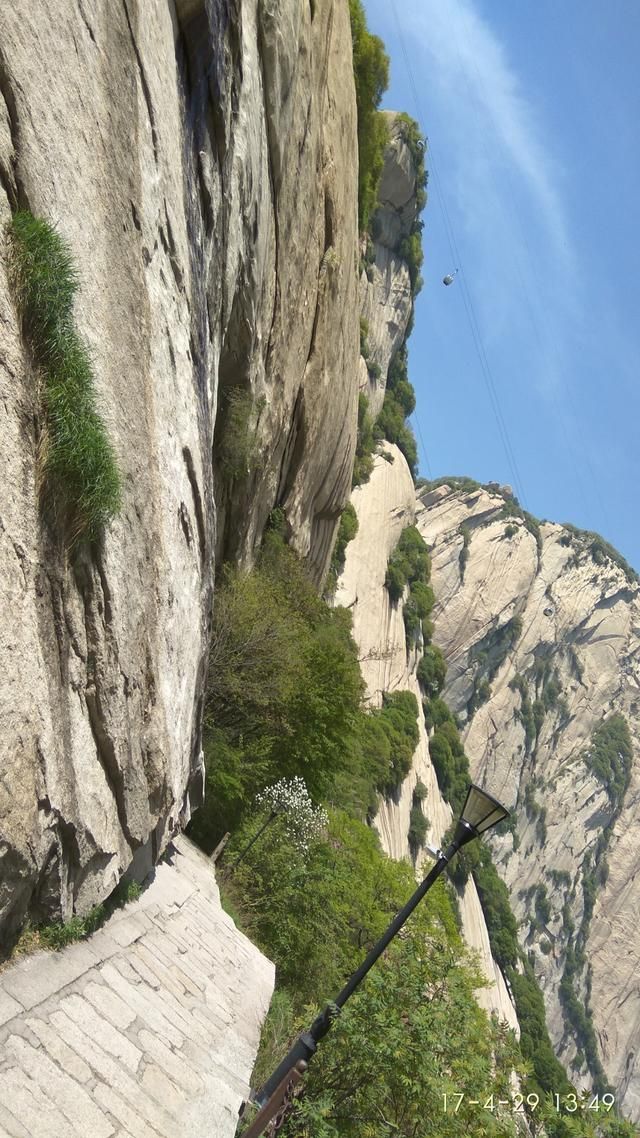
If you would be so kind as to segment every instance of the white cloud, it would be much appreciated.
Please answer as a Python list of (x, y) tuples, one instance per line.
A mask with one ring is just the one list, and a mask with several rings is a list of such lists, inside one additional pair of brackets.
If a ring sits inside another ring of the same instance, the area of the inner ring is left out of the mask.
[[(523, 92), (518, 76), (509, 62), (505, 48), (469, 0), (422, 0), (418, 3), (397, 4), (399, 19), (424, 61), (428, 93), (436, 95), (449, 126), (460, 143), (458, 177), (465, 175), (474, 189), (482, 182), (486, 191), (499, 198), (511, 198), (510, 189), (514, 178), (523, 185), (539, 218), (543, 218), (557, 255), (563, 260), (570, 256), (565, 213), (557, 183), (563, 176), (534, 109)], [(415, 75), (420, 100), (420, 74)], [(429, 106), (422, 106), (423, 113), (429, 117)]]

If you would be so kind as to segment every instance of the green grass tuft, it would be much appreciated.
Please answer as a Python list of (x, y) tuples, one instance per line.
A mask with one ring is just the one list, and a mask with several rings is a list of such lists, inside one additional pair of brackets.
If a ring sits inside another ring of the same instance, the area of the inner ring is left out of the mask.
[(41, 499), (44, 512), (55, 527), (63, 530), (68, 544), (72, 546), (82, 539), (94, 540), (121, 507), (121, 482), (113, 448), (96, 405), (94, 374), (88, 348), (75, 329), (73, 306), (79, 283), (70, 251), (63, 240), (51, 225), (23, 210), (13, 216), (11, 223), (13, 281), (27, 336), (42, 377), (43, 424), (39, 450)]

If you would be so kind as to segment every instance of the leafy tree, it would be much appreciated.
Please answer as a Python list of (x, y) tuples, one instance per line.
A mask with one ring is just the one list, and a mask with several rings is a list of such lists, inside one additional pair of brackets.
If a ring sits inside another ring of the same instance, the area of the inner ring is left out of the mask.
[(389, 72), (389, 61), (382, 40), (368, 31), (364, 8), (360, 0), (349, 0), (358, 124), (358, 202), (360, 231), (366, 230), (371, 212), (376, 205), (378, 188), (384, 160), (384, 152), (388, 139), (388, 131), (385, 118), (378, 110), (383, 95), (388, 86)]
[[(326, 841), (316, 841), (305, 855), (276, 822), (252, 848), (226, 885), (249, 916), (252, 937), (276, 965), (279, 984), (291, 990), (298, 1012), (310, 1001), (324, 1002), (334, 996), (416, 886), (408, 867), (383, 856), (376, 832), (340, 810), (331, 810)], [(244, 849), (259, 826), (262, 816), (249, 816), (234, 836), (228, 861), (231, 865), (234, 851)]]
[(430, 699), (423, 702), (423, 708), (426, 725), (429, 731), (447, 721), (455, 722), (454, 717), (445, 701), (437, 696), (435, 696)]
[(417, 677), (426, 694), (431, 697), (439, 695), (444, 685), (447, 668), (441, 649), (434, 645), (428, 645), (418, 665), (417, 672)]
[(428, 548), (417, 527), (409, 526), (403, 530), (397, 545), (389, 560), (385, 581), (385, 585), (394, 603), (398, 601), (407, 585), (411, 586), (421, 616), (428, 616), (435, 599), (433, 593), (428, 584), (431, 568)]
[(633, 748), (627, 722), (619, 712), (609, 717), (594, 730), (590, 746), (585, 757), (588, 768), (605, 788), (611, 803), (616, 808), (621, 805), (629, 784), (633, 754)]
[[(283, 1130), (284, 1138), (360, 1138), (391, 1133), (409, 1138), (433, 1136), (451, 1138), (471, 1132), (494, 1136), (516, 1135), (511, 1112), (482, 1111), (480, 1131), (478, 1109), (468, 1101), (509, 1096), (510, 1070), (520, 1062), (512, 1034), (487, 1018), (474, 999), (474, 986), (484, 984), (463, 950), (445, 890), (440, 882), (413, 916), (402, 938), (397, 938), (341, 1014), (310, 1066), (303, 1094)], [(444, 1093), (464, 1095), (456, 1114), (454, 1098), (444, 1110)]]
[(398, 446), (402, 452), (409, 466), (411, 472), (415, 477), (418, 461), (416, 440), (412, 430), (405, 420), (405, 412), (402, 404), (392, 390), (386, 389), (383, 406), (376, 422), (375, 429), (379, 436)]
[(327, 592), (331, 594), (335, 591), (338, 578), (344, 567), (346, 559), (346, 548), (349, 542), (354, 539), (358, 531), (358, 518), (354, 507), (349, 501), (342, 512), (331, 560), (326, 586)]
[(429, 823), (423, 812), (419, 802), (411, 808), (408, 836), (408, 841), (410, 849), (414, 858), (424, 844), (429, 828)]
[(329, 787), (334, 773), (343, 767), (343, 752), (359, 737), (363, 684), (350, 628), (350, 614), (342, 608), (329, 609), (319, 598), (302, 565), (277, 532), (269, 531), (258, 566), (250, 574), (227, 570), (221, 580), (214, 607), (207, 696), (205, 746), (207, 793), (204, 805), (193, 818), (192, 833), (206, 848), (212, 848), (226, 830), (236, 825), (255, 792), (281, 776), (303, 775), (312, 796), (321, 796)]
[(386, 693), (383, 697), (383, 710), (371, 713), (382, 725), (389, 742), (390, 750), (390, 761), (386, 774), (377, 787), (381, 792), (388, 795), (397, 790), (410, 770), (413, 756), (419, 740), (419, 732), (417, 723), (418, 703), (413, 693), (408, 691)]

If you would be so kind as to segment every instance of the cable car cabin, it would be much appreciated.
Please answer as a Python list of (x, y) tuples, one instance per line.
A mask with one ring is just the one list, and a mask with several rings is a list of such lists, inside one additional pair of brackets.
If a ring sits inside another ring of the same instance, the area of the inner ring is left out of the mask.
[(459, 270), (456, 269), (453, 273), (449, 273), (443, 277), (443, 285), (447, 286), (451, 285), (454, 281), (455, 276)]

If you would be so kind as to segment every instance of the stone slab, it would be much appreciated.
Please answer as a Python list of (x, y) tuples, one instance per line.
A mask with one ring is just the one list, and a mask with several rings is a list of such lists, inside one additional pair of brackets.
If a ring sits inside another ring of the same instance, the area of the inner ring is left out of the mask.
[[(39, 953), (0, 973), (0, 1010), (5, 1018), (0, 1027), (0, 1137), (17, 1138), (172, 1138), (178, 1133), (193, 1138), (233, 1138), (238, 1110), (247, 1088), (274, 982), (274, 968), (236, 928), (221, 908), (212, 865), (183, 837), (176, 841), (170, 864), (163, 865), (144, 894), (117, 914), (89, 940), (56, 953)], [(207, 951), (202, 948), (199, 931), (207, 928)]]

